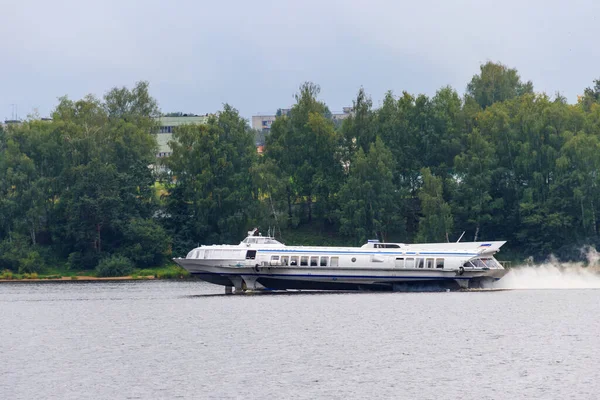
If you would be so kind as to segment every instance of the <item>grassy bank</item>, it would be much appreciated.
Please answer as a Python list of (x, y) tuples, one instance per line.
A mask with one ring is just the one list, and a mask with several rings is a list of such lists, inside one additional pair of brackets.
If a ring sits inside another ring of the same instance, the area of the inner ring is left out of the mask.
[(128, 276), (105, 278), (99, 278), (95, 270), (88, 270), (74, 271), (64, 268), (57, 267), (51, 268), (47, 268), (39, 273), (28, 273), (20, 274), (5, 270), (0, 272), (0, 281), (13, 281), (30, 280), (34, 281), (41, 280), (90, 280), (103, 279), (107, 280), (114, 279), (185, 279), (191, 277), (187, 271), (175, 264), (168, 265), (154, 268), (136, 269)]

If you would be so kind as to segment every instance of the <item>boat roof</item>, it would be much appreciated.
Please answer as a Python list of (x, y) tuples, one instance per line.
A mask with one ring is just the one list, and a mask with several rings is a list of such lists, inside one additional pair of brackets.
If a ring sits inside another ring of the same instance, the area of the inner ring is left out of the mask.
[(204, 245), (203, 248), (232, 248), (273, 249), (277, 248), (281, 249), (311, 252), (311, 251), (320, 252), (326, 251), (345, 252), (363, 252), (402, 253), (408, 255), (418, 255), (421, 253), (467, 253), (481, 255), (492, 255), (499, 251), (500, 247), (506, 243), (506, 241), (466, 242), (438, 243), (419, 243), (415, 244), (395, 243), (380, 243), (377, 241), (370, 241), (361, 247), (323, 246), (287, 246), (270, 236), (260, 236), (250, 235), (237, 245)]

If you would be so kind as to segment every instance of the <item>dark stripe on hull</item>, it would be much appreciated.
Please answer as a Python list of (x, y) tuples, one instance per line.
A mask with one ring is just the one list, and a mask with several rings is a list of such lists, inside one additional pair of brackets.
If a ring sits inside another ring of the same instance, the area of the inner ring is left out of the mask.
[(456, 281), (450, 280), (431, 280), (376, 283), (368, 284), (338, 283), (340, 282), (324, 282), (300, 280), (278, 279), (262, 277), (256, 281), (269, 289), (278, 290), (292, 289), (307, 290), (342, 290), (387, 291), (433, 291), (450, 289), (451, 290), (457, 290), (461, 288)]
[[(256, 280), (257, 282), (269, 289), (276, 290), (296, 289), (299, 290), (325, 290), (329, 291), (334, 290), (342, 290), (346, 291), (353, 290), (363, 290), (367, 288), (367, 285), (361, 285), (350, 283), (329, 282), (307, 281), (300, 280), (280, 279), (262, 277)], [(391, 290), (391, 286), (383, 284), (373, 284), (368, 286), (370, 290)]]
[[(326, 282), (292, 279), (280, 279), (262, 276), (256, 280), (266, 288), (272, 290), (285, 290), (290, 289), (297, 290), (358, 291), (356, 290), (373, 291), (434, 291), (447, 289), (454, 290), (461, 289), (456, 281), (446, 278), (409, 281), (393, 282), (383, 282), (368, 284), (361, 283), (335, 282)], [(227, 276), (211, 273), (194, 273), (193, 276), (205, 281), (211, 283), (223, 286), (234, 286), (233, 282)]]
[(192, 273), (192, 276), (213, 284), (224, 286), (234, 286), (234, 285), (230, 279), (226, 276), (210, 273)]

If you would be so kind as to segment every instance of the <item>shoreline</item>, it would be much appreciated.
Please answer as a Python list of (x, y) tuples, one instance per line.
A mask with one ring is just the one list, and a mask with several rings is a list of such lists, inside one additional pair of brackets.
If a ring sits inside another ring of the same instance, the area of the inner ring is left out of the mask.
[(132, 280), (177, 279), (185, 279), (190, 277), (189, 273), (183, 269), (173, 264), (160, 267), (146, 268), (137, 268), (126, 275), (97, 277), (97, 271), (88, 269), (84, 270), (74, 271), (62, 268), (55, 268), (47, 269), (40, 273), (35, 272), (31, 273), (18, 273), (8, 270), (0, 271), (0, 283), (13, 282), (55, 282), (78, 281), (111, 281)]
[(140, 276), (136, 277), (129, 275), (130, 276), (108, 277), (80, 276), (67, 276), (59, 278), (38, 278), (28, 279), (24, 278), (18, 279), (0, 279), (0, 283), (25, 282), (36, 282), (34, 283), (43, 282), (62, 282), (85, 281), (116, 281), (139, 280), (156, 280), (157, 278), (152, 275), (144, 276)]

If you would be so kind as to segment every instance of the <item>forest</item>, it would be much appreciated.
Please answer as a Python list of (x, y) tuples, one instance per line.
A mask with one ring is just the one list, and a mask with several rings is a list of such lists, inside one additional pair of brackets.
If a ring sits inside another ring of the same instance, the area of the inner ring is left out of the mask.
[(173, 257), (183, 256), (197, 244), (238, 243), (252, 226), (272, 232), (288, 244), (332, 244), (359, 245), (369, 239), (398, 242), (476, 241), (508, 240), (506, 256), (518, 261), (530, 256), (539, 260), (552, 254), (564, 259), (579, 259), (582, 246), (599, 244), (600, 162), (600, 79), (593, 82), (572, 105), (562, 96), (535, 92), (533, 82), (523, 82), (517, 71), (500, 63), (486, 62), (466, 86), (463, 96), (451, 87), (442, 87), (433, 95), (387, 92), (377, 108), (363, 88), (355, 95), (352, 114), (340, 123), (332, 120), (329, 108), (319, 97), (319, 86), (309, 82), (300, 85), (290, 112), (279, 112), (265, 143), (263, 155), (256, 152), (256, 133), (234, 107), (227, 104), (204, 125), (186, 125), (174, 129), (170, 158), (156, 159), (157, 117), (162, 114), (145, 81), (131, 88), (113, 88), (101, 98), (90, 95), (78, 100), (61, 97), (49, 121), (34, 118), (0, 129), (0, 270), (34, 274), (56, 266), (71, 270), (96, 270), (99, 276), (125, 274), (134, 269), (163, 266)]

